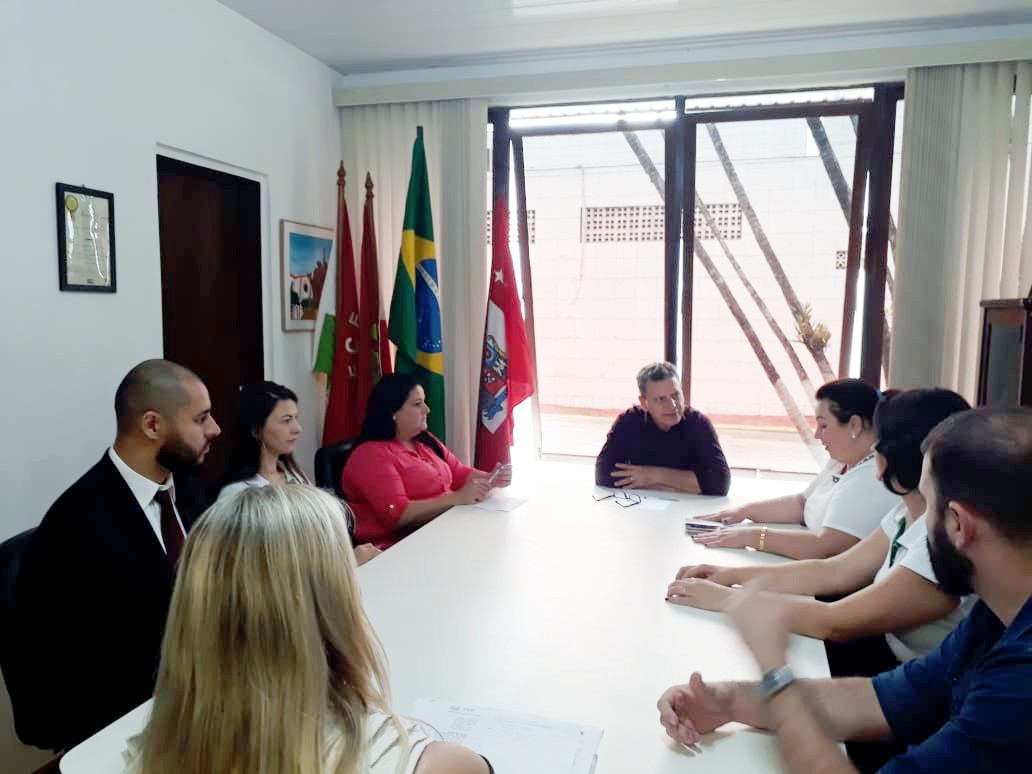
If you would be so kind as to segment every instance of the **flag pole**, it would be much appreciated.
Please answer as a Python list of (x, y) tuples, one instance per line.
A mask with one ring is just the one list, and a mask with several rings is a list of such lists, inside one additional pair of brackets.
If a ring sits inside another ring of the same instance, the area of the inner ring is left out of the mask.
[(523, 302), (525, 311), (524, 322), (533, 370), (533, 392), (530, 397), (532, 408), (532, 425), (536, 459), (540, 460), (542, 452), (542, 436), (540, 402), (538, 387), (538, 362), (537, 358), (533, 287), (529, 246), (529, 228), (526, 189), (523, 140), (521, 135), (514, 136), (510, 135), (512, 147), (518, 218), (517, 230), (522, 280)]

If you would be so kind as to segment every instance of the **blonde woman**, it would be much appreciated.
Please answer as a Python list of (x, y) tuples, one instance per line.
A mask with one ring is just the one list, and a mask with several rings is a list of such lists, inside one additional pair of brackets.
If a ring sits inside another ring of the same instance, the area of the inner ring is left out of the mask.
[(308, 485), (250, 488), (211, 507), (197, 523), (186, 542), (171, 603), (150, 722), (140, 738), (135, 770), (152, 774), (217, 772), (221, 774), (309, 774), (366, 772), (408, 774), (489, 774), (489, 764), (469, 749), (433, 740), (420, 725), (402, 720), (390, 707), (385, 658), (361, 606), (353, 556), (340, 503), (332, 496)]

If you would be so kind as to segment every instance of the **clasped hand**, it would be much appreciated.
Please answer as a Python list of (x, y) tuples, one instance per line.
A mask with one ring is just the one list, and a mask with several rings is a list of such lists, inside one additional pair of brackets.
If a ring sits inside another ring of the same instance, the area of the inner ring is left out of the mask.
[(626, 488), (654, 488), (661, 483), (661, 469), (654, 466), (636, 465), (625, 463), (616, 463), (611, 475), (614, 486)]
[(699, 741), (703, 735), (731, 721), (732, 697), (731, 689), (727, 685), (705, 683), (697, 671), (692, 674), (688, 684), (673, 686), (663, 693), (657, 704), (661, 722), (670, 737), (681, 744), (690, 745)]

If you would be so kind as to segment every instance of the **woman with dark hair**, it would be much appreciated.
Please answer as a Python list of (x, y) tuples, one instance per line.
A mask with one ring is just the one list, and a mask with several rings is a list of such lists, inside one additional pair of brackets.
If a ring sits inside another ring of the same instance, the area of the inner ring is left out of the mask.
[(383, 377), (371, 392), (358, 444), (348, 459), (342, 474), (342, 488), (356, 515), (356, 538), (385, 548), (453, 506), (478, 502), (487, 496), (491, 488), (511, 484), (511, 466), (505, 465), (489, 474), (465, 465), (427, 430), (428, 409), (423, 388), (411, 374), (394, 373)]
[[(838, 669), (833, 665), (833, 672), (874, 673), (931, 652), (964, 617), (974, 599), (961, 600), (940, 590), (930, 562), (926, 538), (925, 500), (918, 488), (922, 467), (921, 443), (934, 427), (949, 416), (969, 409), (964, 397), (945, 389), (918, 389), (887, 395), (875, 413), (875, 464), (884, 489), (900, 496), (900, 503), (883, 515), (881, 527), (848, 551), (828, 559), (800, 561), (775, 566), (740, 568), (699, 565), (682, 568), (668, 590), (669, 602), (722, 611), (739, 590), (729, 587), (746, 583), (769, 591), (770, 604), (784, 606), (794, 632), (835, 642), (885, 635), (861, 657), (868, 667)], [(832, 603), (788, 595), (848, 595)]]
[[(285, 386), (269, 381), (259, 383), (241, 386), (237, 418), (231, 440), (230, 460), (224, 482), (217, 499), (221, 501), (247, 489), (279, 484), (311, 484), (309, 480), (292, 455), (302, 430), (296, 394)], [(355, 541), (354, 552), (358, 563), (363, 564), (381, 552), (373, 546)], [(345, 505), (349, 534), (352, 530), (351, 510)]]
[(237, 418), (231, 438), (231, 456), (218, 498), (223, 499), (247, 488), (286, 483), (311, 483), (294, 459), (293, 453), (302, 428), (298, 420), (297, 395), (287, 387), (270, 381), (240, 386)]
[[(876, 530), (883, 514), (899, 502), (898, 496), (878, 484), (872, 448), (874, 440), (873, 418), (880, 394), (860, 379), (841, 379), (824, 384), (816, 393), (816, 439), (822, 442), (831, 459), (814, 481), (801, 493), (732, 509), (701, 518), (721, 521), (727, 525), (749, 520), (765, 525), (727, 528), (695, 535), (696, 542), (712, 548), (752, 548), (797, 559), (823, 558), (837, 555), (850, 548)], [(769, 528), (770, 523), (803, 524), (807, 530)]]

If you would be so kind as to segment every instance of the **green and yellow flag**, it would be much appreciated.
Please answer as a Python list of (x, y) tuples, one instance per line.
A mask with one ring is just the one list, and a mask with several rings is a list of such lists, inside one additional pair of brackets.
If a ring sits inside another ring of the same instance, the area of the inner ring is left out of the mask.
[(389, 317), (389, 338), (397, 347), (395, 371), (401, 373), (413, 373), (424, 387), (430, 412), (428, 419), (429, 430), (443, 442), (445, 438), (445, 403), (442, 325), (438, 268), (436, 259), (428, 178), (421, 126), (413, 147), (411, 175), (407, 195), (401, 247)]

